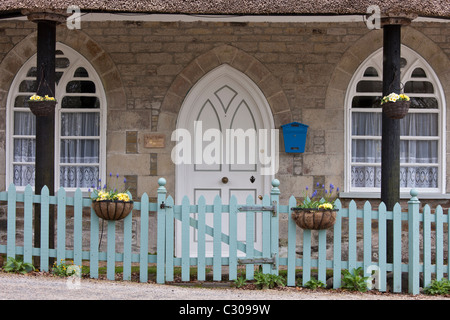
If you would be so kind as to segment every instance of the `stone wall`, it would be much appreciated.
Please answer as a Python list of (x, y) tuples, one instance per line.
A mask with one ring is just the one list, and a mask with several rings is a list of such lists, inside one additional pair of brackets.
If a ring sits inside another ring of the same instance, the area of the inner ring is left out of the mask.
[[(128, 185), (136, 199), (146, 191), (151, 198), (156, 193), (158, 177), (166, 177), (169, 194), (174, 194), (175, 168), (170, 158), (170, 153), (174, 144), (169, 139), (176, 126), (177, 115), (186, 94), (201, 77), (217, 66), (226, 63), (246, 74), (260, 87), (271, 107), (276, 127), (292, 121), (298, 121), (309, 125), (305, 154), (285, 154), (281, 144), (279, 179), (283, 203), (292, 194), (300, 196), (305, 187), (319, 181), (327, 185), (332, 183), (343, 188), (345, 159), (344, 102), (348, 84), (357, 67), (373, 52), (382, 46), (382, 30), (368, 30), (363, 22), (343, 23), (195, 22), (81, 21), (81, 30), (69, 30), (63, 25), (57, 27), (57, 41), (66, 44), (87, 58), (99, 74), (106, 92), (108, 109), (107, 130), (107, 172), (117, 172), (127, 177)], [(35, 53), (36, 25), (27, 21), (0, 21), (0, 190), (5, 189), (6, 153), (5, 149), (6, 129), (6, 103), (8, 90), (15, 75), (23, 63)], [(447, 106), (450, 105), (450, 30), (447, 23), (413, 22), (411, 26), (403, 28), (402, 42), (423, 56), (436, 72), (444, 88)], [(148, 148), (144, 140), (151, 134), (163, 134), (165, 143), (163, 148)], [(447, 189), (450, 188), (449, 165), (447, 161)], [(447, 153), (450, 153), (449, 140), (447, 131)], [(447, 116), (447, 130), (450, 126), (449, 116)], [(286, 224), (281, 224), (282, 231)]]

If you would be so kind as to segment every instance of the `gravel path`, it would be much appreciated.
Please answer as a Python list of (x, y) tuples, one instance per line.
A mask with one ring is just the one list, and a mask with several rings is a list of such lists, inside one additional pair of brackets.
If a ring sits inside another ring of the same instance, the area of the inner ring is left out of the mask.
[(222, 300), (347, 300), (450, 300), (450, 298), (438, 296), (393, 294), (354, 293), (338, 292), (331, 290), (312, 291), (293, 288), (287, 288), (280, 290), (247, 290), (232, 288), (199, 288), (168, 285), (162, 285), (151, 283), (144, 283), (86, 279), (81, 279), (78, 285), (69, 283), (68, 279), (46, 276), (19, 275), (0, 272), (0, 300)]

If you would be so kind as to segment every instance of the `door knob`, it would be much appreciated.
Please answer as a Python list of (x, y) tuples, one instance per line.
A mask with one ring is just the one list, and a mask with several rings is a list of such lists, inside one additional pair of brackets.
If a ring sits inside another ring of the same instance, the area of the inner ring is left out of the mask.
[(229, 183), (227, 182), (229, 181), (227, 177), (223, 177), (222, 179), (222, 183), (227, 184), (225, 183)]

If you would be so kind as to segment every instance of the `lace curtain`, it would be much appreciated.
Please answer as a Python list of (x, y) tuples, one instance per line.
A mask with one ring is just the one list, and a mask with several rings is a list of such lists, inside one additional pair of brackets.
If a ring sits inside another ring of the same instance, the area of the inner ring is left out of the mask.
[[(99, 161), (100, 155), (99, 138), (99, 113), (62, 113), (61, 118), (60, 171), (60, 185), (64, 187), (81, 187), (89, 188), (97, 183), (99, 175)], [(14, 134), (24, 137), (14, 138), (14, 162), (25, 162), (25, 164), (14, 164), (14, 184), (24, 186), (28, 184), (34, 185), (35, 140), (35, 117), (29, 112), (14, 112)]]
[[(400, 144), (400, 186), (409, 188), (413, 187), (418, 188), (438, 188), (438, 167), (433, 165), (438, 163), (438, 140), (434, 139), (438, 137), (438, 115), (434, 113), (409, 113), (404, 119), (400, 120), (400, 134), (402, 137)], [(365, 165), (352, 165), (352, 187), (381, 187), (381, 139), (382, 117), (381, 113), (355, 112), (352, 115), (352, 135), (360, 137), (362, 139), (352, 139), (352, 162)]]

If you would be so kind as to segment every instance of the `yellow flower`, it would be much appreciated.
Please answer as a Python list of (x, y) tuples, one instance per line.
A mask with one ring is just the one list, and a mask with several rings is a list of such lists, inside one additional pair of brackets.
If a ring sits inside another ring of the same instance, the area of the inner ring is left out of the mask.
[(29, 100), (32, 101), (55, 101), (55, 98), (53, 97), (51, 97), (47, 95), (44, 96), (46, 97), (43, 97), (35, 94), (31, 96)]
[(121, 193), (117, 194), (117, 199), (121, 201), (129, 202), (130, 200), (129, 196), (127, 195), (129, 194), (124, 193)]
[(34, 101), (41, 101), (44, 99), (40, 96), (35, 94), (29, 98), (31, 99), (29, 100)]
[(400, 94), (400, 99), (402, 100), (409, 101), (410, 99), (407, 95), (403, 94)]
[(333, 209), (333, 205), (330, 203), (326, 203), (319, 205), (319, 207), (317, 208), (322, 209)]

